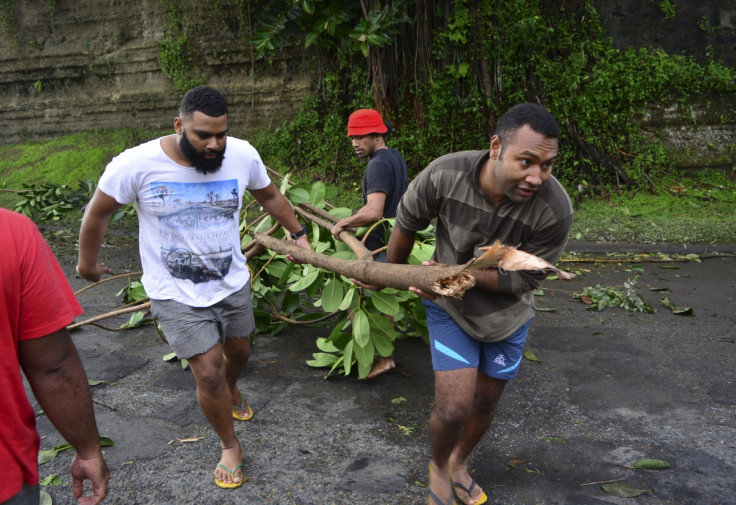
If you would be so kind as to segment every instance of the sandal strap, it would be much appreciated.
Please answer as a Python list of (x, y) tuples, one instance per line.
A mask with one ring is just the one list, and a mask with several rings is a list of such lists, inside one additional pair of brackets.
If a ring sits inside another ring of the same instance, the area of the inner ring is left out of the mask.
[(455, 505), (455, 503), (452, 496), (450, 497), (448, 502), (447, 503), (443, 503), (430, 489), (429, 491), (429, 495), (432, 500), (438, 505)]

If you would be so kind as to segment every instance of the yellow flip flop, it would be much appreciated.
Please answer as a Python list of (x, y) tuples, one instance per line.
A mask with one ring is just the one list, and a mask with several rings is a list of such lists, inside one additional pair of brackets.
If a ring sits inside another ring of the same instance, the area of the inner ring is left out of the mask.
[[(462, 489), (468, 496), (472, 501), (472, 491), (477, 485), (476, 481), (471, 477), (471, 483), (468, 489), (465, 486), (458, 482), (453, 481), (451, 467), (450, 470), (450, 474), (453, 491), (457, 497), (464, 505), (468, 503), (461, 499), (457, 493), (457, 489)], [(481, 490), (481, 494), (475, 502), (474, 505), (479, 505), (483, 504), (487, 502), (487, 496), (485, 492)]]
[[(251, 419), (254, 414), (252, 409), (248, 406), (246, 404), (245, 396), (241, 392), (241, 405), (232, 405), (233, 410), (232, 413), (234, 419), (242, 421), (246, 421)], [(245, 415), (239, 415), (235, 410), (240, 410), (245, 411), (247, 407), (247, 410)]]
[(234, 489), (239, 487), (243, 484), (244, 478), (241, 469), (241, 480), (237, 482), (234, 480), (234, 476), (235, 472), (242, 468), (242, 462), (236, 465), (232, 470), (227, 467), (222, 463), (218, 463), (217, 467), (222, 469), (229, 473), (234, 482), (224, 482), (215, 477), (215, 482), (218, 487), (225, 489)]

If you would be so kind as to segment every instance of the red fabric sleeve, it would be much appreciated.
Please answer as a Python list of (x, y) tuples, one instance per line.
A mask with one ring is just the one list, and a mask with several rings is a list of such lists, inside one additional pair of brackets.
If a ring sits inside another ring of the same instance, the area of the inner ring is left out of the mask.
[(61, 268), (49, 247), (35, 226), (31, 229), (32, 239), (26, 242), (27, 250), (21, 257), (21, 294), (18, 333), (18, 340), (37, 338), (50, 334), (71, 323), (76, 316), (80, 315), (83, 311)]

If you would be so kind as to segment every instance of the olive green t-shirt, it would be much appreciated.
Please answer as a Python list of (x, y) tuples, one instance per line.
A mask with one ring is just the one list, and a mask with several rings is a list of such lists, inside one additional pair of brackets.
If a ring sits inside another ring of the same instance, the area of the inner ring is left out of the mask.
[[(487, 151), (466, 151), (445, 155), (435, 160), (412, 181), (398, 208), (395, 226), (404, 233), (411, 234), (425, 229), (436, 216), (436, 247), (433, 259), (443, 264), (460, 265), (481, 254), (480, 247), (493, 244), (496, 240), (540, 257), (553, 264), (560, 258), (567, 241), (567, 235), (572, 221), (573, 211), (569, 196), (557, 179), (551, 176), (528, 202), (516, 203), (506, 198), (495, 207), (479, 184), (479, 170), (490, 155)], [(509, 336), (533, 316), (533, 292), (547, 276), (544, 272), (517, 271), (499, 273), (498, 293), (475, 287), (468, 289), (461, 299), (442, 297), (435, 300), (470, 336), (482, 341), (499, 341)]]

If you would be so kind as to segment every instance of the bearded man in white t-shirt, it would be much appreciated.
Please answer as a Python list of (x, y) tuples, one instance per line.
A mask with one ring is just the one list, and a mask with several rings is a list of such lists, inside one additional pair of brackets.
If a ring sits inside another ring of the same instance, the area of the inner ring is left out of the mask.
[(175, 134), (162, 137), (124, 151), (109, 163), (85, 212), (81, 227), (77, 272), (86, 279), (95, 282), (111, 270), (96, 261), (111, 216), (125, 204), (134, 203), (139, 218), (139, 246), (143, 271), (142, 282), (152, 303), (151, 310), (177, 357), (188, 360), (197, 384), (197, 400), (209, 423), (221, 439), (222, 454), (214, 473), (215, 483), (224, 489), (242, 486), (242, 449), (233, 427), (233, 419), (248, 420), (254, 414), (236, 383), (250, 356), (250, 337), (255, 327), (251, 302), (250, 277), (240, 245), (239, 218), (243, 193), (248, 190), (263, 208), (284, 227), (298, 246), (310, 249), (306, 228), (299, 222), (290, 205), (269, 178), (259, 154), (247, 141), (228, 136), (228, 113), (226, 101), (220, 91), (201, 85), (189, 91), (182, 99), (179, 116), (174, 119)]

